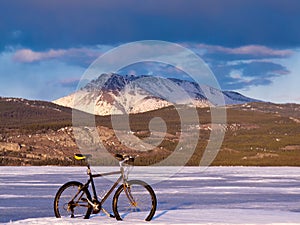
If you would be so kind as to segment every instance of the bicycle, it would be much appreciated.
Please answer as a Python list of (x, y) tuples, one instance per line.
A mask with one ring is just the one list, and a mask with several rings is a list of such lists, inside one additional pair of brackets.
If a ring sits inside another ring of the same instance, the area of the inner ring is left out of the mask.
[[(107, 172), (107, 173), (92, 174), (92, 173), (89, 163), (87, 163), (87, 174), (89, 178), (85, 184), (77, 181), (70, 181), (61, 186), (57, 192), (54, 201), (54, 213), (57, 218), (64, 217), (89, 219), (91, 214), (96, 214), (102, 211), (108, 216), (118, 220), (141, 219), (148, 221), (152, 219), (155, 213), (157, 205), (157, 201), (156, 196), (151, 186), (145, 182), (140, 180), (128, 180), (128, 176), (130, 169), (133, 165), (135, 157), (131, 156), (116, 154), (115, 156), (119, 161), (120, 171)], [(115, 174), (120, 174), (120, 176), (108, 191), (105, 193), (103, 198), (98, 198), (94, 181), (94, 178), (107, 176)], [(102, 206), (115, 189), (122, 181), (122, 183), (115, 191), (112, 201), (113, 214), (107, 212)], [(75, 154), (74, 157), (77, 160), (87, 160), (92, 155)], [(91, 185), (93, 197), (91, 195), (89, 189), (89, 185)]]

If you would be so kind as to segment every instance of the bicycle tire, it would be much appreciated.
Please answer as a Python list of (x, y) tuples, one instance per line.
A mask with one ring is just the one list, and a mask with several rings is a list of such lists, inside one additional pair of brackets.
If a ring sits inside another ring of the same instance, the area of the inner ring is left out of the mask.
[(127, 190), (130, 190), (130, 195), (134, 198), (134, 202), (130, 201), (127, 193), (123, 185), (122, 185), (117, 189), (113, 198), (113, 211), (115, 216), (117, 220), (141, 220), (150, 221), (153, 217), (155, 213), (157, 205), (157, 201), (156, 196), (151, 186), (145, 182), (140, 180), (132, 180), (127, 182), (128, 184)]
[(87, 199), (91, 200), (91, 196), (87, 188), (80, 190), (82, 188), (83, 184), (79, 182), (75, 181), (72, 181), (67, 183), (60, 187), (60, 189), (58, 190), (54, 200), (54, 212), (56, 217), (59, 218), (63, 217), (76, 218), (80, 218), (89, 219), (90, 215), (92, 211), (92, 206), (88, 203)]

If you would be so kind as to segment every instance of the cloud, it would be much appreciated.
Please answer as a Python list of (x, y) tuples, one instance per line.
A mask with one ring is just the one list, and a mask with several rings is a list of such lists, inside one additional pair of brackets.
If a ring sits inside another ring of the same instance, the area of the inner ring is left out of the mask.
[[(0, 53), (0, 96), (15, 96), (33, 99), (39, 99), (52, 100), (71, 93), (76, 89), (80, 77), (93, 60), (114, 46), (108, 45), (98, 45), (78, 48), (58, 49), (53, 49), (41, 51), (36, 51), (29, 48), (9, 48), (4, 52)], [(296, 64), (299, 63), (299, 51), (286, 49), (281, 50), (260, 46), (257, 48), (246, 46), (235, 48), (220, 46), (197, 44), (197, 48), (198, 52), (202, 51), (202, 57), (204, 61), (208, 62), (222, 89), (242, 91), (249, 90), (255, 90), (259, 87), (268, 89), (273, 83), (279, 79), (291, 85), (286, 79), (290, 79), (292, 72), (294, 78), (296, 75)], [(182, 79), (192, 79), (178, 68), (166, 64), (154, 62), (145, 62), (129, 65), (118, 71), (123, 74), (153, 74), (164, 77), (170, 77)], [(149, 49), (139, 46), (141, 54), (146, 50), (154, 51), (158, 50), (154, 47)], [(234, 61), (225, 57), (220, 60), (219, 55), (234, 55)], [(246, 60), (243, 59), (244, 54), (251, 54), (251, 58)], [(251, 94), (251, 97), (265, 99), (262, 91), (261, 97)], [(188, 47), (195, 49), (196, 43), (192, 47), (191, 43)], [(293, 60), (294, 64), (288, 64), (288, 62)], [(207, 53), (215, 51), (215, 55)], [(255, 54), (254, 49), (260, 53)]]
[(18, 62), (23, 62), (28, 63), (51, 59), (60, 57), (65, 55), (67, 51), (65, 50), (54, 50), (52, 49), (46, 52), (35, 52), (30, 49), (22, 49), (20, 50), (19, 50), (14, 54), (13, 59)]
[(266, 86), (271, 84), (276, 77), (287, 76), (290, 72), (286, 67), (278, 63), (266, 61), (257, 61), (253, 60), (253, 61), (234, 63), (236, 64), (218, 64), (213, 66), (212, 69), (219, 82), (222, 89), (231, 90), (238, 90), (251, 88), (253, 86)]
[(45, 51), (36, 51), (27, 48), (23, 49), (16, 50), (13, 55), (13, 61), (21, 63), (33, 63), (52, 60), (58, 60), (63, 62), (85, 66), (89, 65), (97, 58), (106, 51), (112, 48), (112, 46), (102, 45), (96, 45), (98, 46), (90, 47), (75, 48), (65, 49), (52, 49)]
[(116, 72), (122, 75), (152, 75), (160, 77), (168, 78), (172, 78), (187, 79), (191, 80), (192, 78), (190, 77), (183, 71), (178, 68), (171, 65), (166, 64), (157, 62), (141, 62), (133, 64), (132, 64), (125, 67), (118, 71)]
[(259, 45), (247, 45), (239, 47), (231, 48), (222, 46), (214, 45), (201, 44), (197, 44), (192, 47), (197, 51), (201, 50), (202, 54), (221, 54), (241, 56), (251, 56), (255, 58), (257, 57), (262, 58), (284, 57), (288, 57), (292, 55), (294, 51), (287, 49), (282, 49), (284, 50), (270, 48), (270, 47)]
[(272, 82), (268, 85), (262, 85), (252, 86), (249, 88), (241, 89), (240, 92), (245, 95), (255, 98), (258, 98), (267, 101), (278, 103), (285, 103), (289, 102), (300, 103), (300, 90), (299, 88), (300, 78), (299, 74), (300, 68), (299, 60), (300, 62), (300, 49), (294, 49), (295, 54), (288, 58), (278, 59), (274, 60), (273, 63), (279, 64), (288, 69), (289, 73), (281, 76), (277, 76), (272, 78)]
[(280, 63), (280, 60), (287, 60), (297, 53), (295, 49), (281, 49), (273, 48), (261, 45), (248, 45), (236, 47), (229, 47), (217, 45), (209, 45), (201, 43), (196, 44), (190, 43), (185, 43), (184, 45), (190, 48), (206, 61), (217, 79), (222, 89), (231, 90), (239, 90), (249, 88), (256, 86), (267, 86), (271, 84), (276, 77), (287, 76), (290, 72), (288, 68)]
[(276, 50), (269, 48), (265, 46), (253, 45), (249, 45), (247, 46), (243, 46), (238, 48), (228, 49), (230, 48), (224, 49), (226, 53), (227, 50), (229, 54), (252, 55), (254, 56), (271, 57), (285, 57), (290, 56), (293, 52), (289, 50)]
[(277, 63), (271, 62), (261, 62), (253, 61), (249, 63), (241, 63), (233, 66), (233, 68), (238, 69), (242, 69), (245, 76), (260, 77), (268, 77), (268, 78), (276, 76), (280, 76), (289, 74), (290, 71), (284, 66)]
[[(23, 48), (11, 51), (15, 52), (12, 57), (15, 62), (24, 63), (34, 63), (52, 60), (57, 60), (71, 64), (84, 66), (87, 67), (102, 54), (116, 47), (112, 45), (97, 45), (87, 47), (63, 49), (52, 49), (44, 51), (37, 51), (27, 48)], [(236, 48), (229, 48), (227, 47), (202, 44), (188, 44), (184, 43), (182, 45), (193, 50), (202, 56), (206, 61), (214, 63), (222, 61), (230, 62), (230, 60), (254, 59), (277, 58), (285, 58), (293, 55), (293, 50), (285, 49), (280, 50), (269, 48), (265, 46), (254, 46), (256, 45), (243, 46)], [(142, 45), (137, 45), (137, 49), (134, 51), (140, 50), (141, 54), (145, 54), (145, 50), (150, 54), (157, 51), (155, 48), (149, 48)], [(174, 50), (170, 49), (168, 50), (171, 52)], [(128, 54), (132, 54), (129, 51)], [(280, 71), (278, 68), (278, 74)]]

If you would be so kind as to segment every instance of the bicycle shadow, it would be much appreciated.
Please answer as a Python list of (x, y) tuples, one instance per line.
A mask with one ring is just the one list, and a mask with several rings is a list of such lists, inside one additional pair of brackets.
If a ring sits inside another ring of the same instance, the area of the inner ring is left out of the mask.
[(183, 203), (172, 207), (168, 209), (164, 210), (158, 214), (153, 217), (152, 220), (155, 220), (163, 216), (169, 212), (170, 211), (182, 209), (183, 206), (191, 206), (192, 204), (193, 203), (185, 202), (187, 203)]

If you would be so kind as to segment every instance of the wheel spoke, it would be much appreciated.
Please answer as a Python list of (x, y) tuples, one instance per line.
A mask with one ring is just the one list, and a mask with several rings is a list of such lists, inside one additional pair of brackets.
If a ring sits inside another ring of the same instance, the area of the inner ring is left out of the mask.
[(54, 205), (54, 209), (56, 217), (60, 217), (83, 218), (88, 218), (91, 213), (91, 208), (89, 204), (88, 203), (87, 199), (90, 199), (90, 195), (88, 191), (88, 190), (85, 189), (81, 190), (82, 184), (78, 182), (69, 182), (60, 188), (56, 195)]
[(123, 186), (119, 187), (114, 197), (113, 208), (117, 219), (123, 219), (128, 220), (132, 219), (137, 220), (135, 219), (146, 220), (151, 220), (155, 212), (156, 208), (156, 198), (154, 193), (151, 187), (145, 183), (141, 181), (130, 181), (128, 187), (124, 189)]

